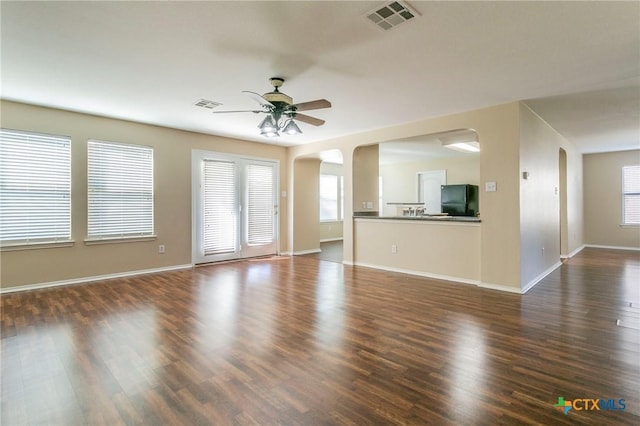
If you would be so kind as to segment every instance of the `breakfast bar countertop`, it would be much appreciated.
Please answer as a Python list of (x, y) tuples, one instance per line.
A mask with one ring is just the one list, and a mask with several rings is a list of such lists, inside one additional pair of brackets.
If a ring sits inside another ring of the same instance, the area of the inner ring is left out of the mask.
[(354, 219), (372, 219), (395, 220), (425, 221), (454, 222), (465, 222), (480, 223), (481, 219), (477, 217), (463, 216), (430, 215), (410, 216), (390, 216), (368, 215), (362, 215), (358, 213), (354, 213)]

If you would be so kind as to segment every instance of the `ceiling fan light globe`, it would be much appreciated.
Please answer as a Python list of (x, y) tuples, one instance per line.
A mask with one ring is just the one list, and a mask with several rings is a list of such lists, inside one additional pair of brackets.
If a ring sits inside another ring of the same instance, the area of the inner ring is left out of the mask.
[(270, 132), (276, 132), (277, 134), (277, 128), (274, 122), (274, 121), (270, 115), (269, 115), (260, 123), (259, 127), (258, 125), (262, 135), (263, 134)]
[(288, 135), (292, 135), (301, 134), (302, 132), (295, 122), (292, 120), (290, 120), (285, 127), (284, 126), (283, 132)]
[(261, 135), (268, 138), (278, 137), (280, 136), (278, 132), (275, 130), (269, 130), (267, 131), (261, 130)]

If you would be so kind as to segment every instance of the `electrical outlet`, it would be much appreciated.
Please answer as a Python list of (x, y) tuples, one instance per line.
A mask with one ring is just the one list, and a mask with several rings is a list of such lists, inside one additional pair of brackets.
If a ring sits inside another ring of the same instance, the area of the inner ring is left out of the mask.
[(395, 244), (394, 243), (391, 247), (391, 253), (396, 254), (397, 252), (397, 245)]
[(165, 253), (165, 245), (162, 244), (158, 246), (158, 253), (163, 254)]

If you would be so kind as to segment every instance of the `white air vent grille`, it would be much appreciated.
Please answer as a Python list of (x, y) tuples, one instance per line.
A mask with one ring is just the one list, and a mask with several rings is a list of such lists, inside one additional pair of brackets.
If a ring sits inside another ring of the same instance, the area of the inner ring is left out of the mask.
[(194, 103), (195, 106), (204, 108), (209, 109), (213, 109), (223, 104), (221, 103), (220, 103), (204, 99), (200, 99)]
[(416, 11), (411, 8), (403, 1), (392, 1), (394, 2), (387, 3), (376, 8), (365, 15), (368, 20), (369, 20), (379, 28), (386, 31), (412, 19), (420, 15)]

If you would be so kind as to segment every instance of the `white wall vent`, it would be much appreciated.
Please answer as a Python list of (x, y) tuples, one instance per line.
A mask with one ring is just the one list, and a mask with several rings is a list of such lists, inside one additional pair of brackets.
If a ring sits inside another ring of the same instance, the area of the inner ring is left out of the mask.
[(221, 103), (220, 103), (204, 99), (200, 99), (194, 103), (195, 106), (204, 108), (209, 109), (213, 109), (223, 104)]
[(367, 13), (365, 16), (369, 20), (379, 28), (386, 31), (412, 19), (420, 15), (406, 3), (402, 1), (392, 1), (392, 2), (381, 5)]

